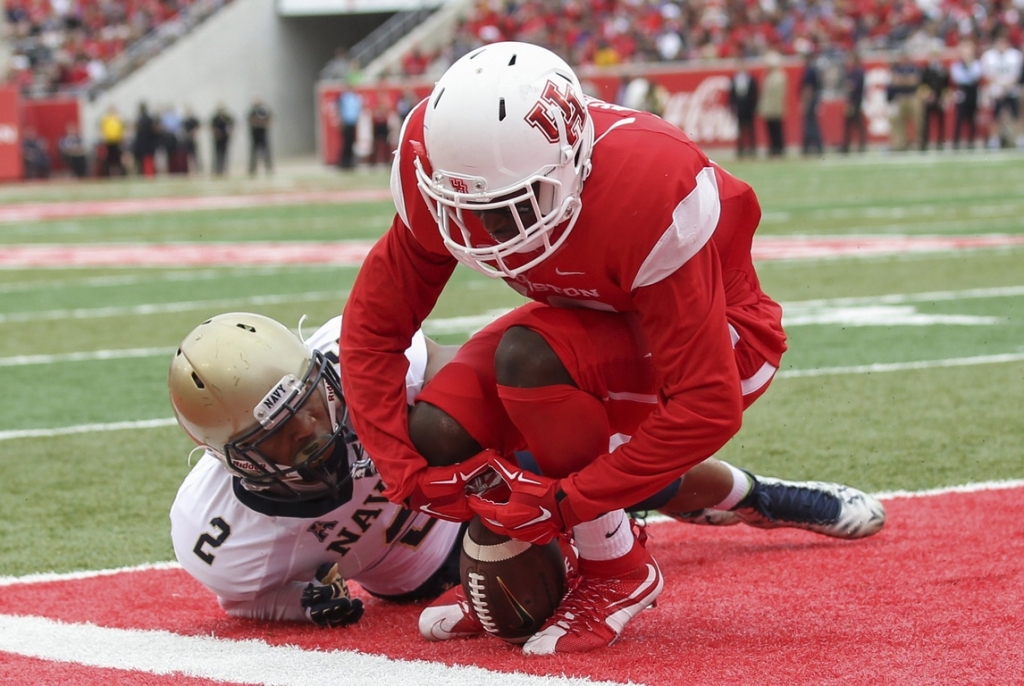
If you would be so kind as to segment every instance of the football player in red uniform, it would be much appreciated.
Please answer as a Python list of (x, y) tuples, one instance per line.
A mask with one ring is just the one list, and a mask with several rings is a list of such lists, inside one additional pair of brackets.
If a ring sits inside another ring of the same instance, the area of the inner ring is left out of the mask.
[[(652, 496), (713, 455), (739, 430), (743, 410), (766, 390), (786, 348), (780, 306), (761, 290), (749, 253), (761, 210), (752, 188), (715, 164), (681, 130), (655, 116), (587, 98), (574, 71), (554, 53), (538, 46), (511, 42), (486, 45), (454, 63), (405, 121), (392, 170), (392, 191), (397, 211), (391, 228), (369, 253), (346, 305), (341, 344), (342, 381), (357, 433), (377, 462), (389, 498), (441, 518), (463, 521), (476, 513), (496, 532), (537, 543), (570, 532), (578, 548), (580, 577), (547, 625), (524, 644), (525, 653), (582, 652), (613, 643), (633, 616), (653, 603), (663, 586), (662, 571), (625, 521), (624, 508)], [(718, 462), (712, 478), (684, 484), (681, 496), (695, 510), (706, 507), (748, 513), (748, 523), (761, 526), (794, 525), (845, 538), (865, 537), (881, 528), (885, 511), (875, 498), (840, 485), (762, 480)], [(406, 411), (404, 382), (408, 341), (429, 313), (459, 262), (505, 282), (534, 303), (521, 306), (472, 338)], [(544, 476), (522, 471), (507, 456), (528, 447)], [(479, 492), (477, 477), (498, 475), (507, 488)]]

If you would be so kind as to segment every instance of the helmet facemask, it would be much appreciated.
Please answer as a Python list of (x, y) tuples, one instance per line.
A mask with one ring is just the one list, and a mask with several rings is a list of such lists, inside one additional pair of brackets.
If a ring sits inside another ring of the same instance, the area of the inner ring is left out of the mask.
[[(461, 262), (489, 276), (513, 278), (547, 258), (566, 240), (580, 214), (582, 185), (589, 172), (594, 137), (593, 122), (586, 108), (586, 98), (574, 73), (559, 57), (544, 48), (522, 43), (498, 43), (483, 47), (458, 61), (437, 84), (428, 102), (424, 122), (425, 140), (414, 160), (418, 188), (434, 217), (446, 247)], [(466, 213), (500, 209), (510, 210), (519, 232), (513, 237), (490, 245), (472, 241), (470, 227), (478, 224)], [(528, 208), (532, 217), (525, 221), (520, 208)]]
[[(459, 261), (491, 277), (513, 277), (531, 268), (545, 259), (559, 247), (568, 235), (578, 216), (581, 205), (578, 192), (566, 192), (561, 182), (556, 178), (541, 175), (525, 178), (523, 187), (490, 200), (482, 200), (471, 194), (441, 193), (436, 191), (437, 186), (420, 185), (421, 192), (437, 223), (445, 245)], [(518, 235), (494, 245), (473, 246), (467, 220), (468, 213), (507, 208), (518, 228)], [(522, 256), (510, 263), (509, 258), (513, 255)], [(536, 252), (532, 258), (524, 257)]]
[[(310, 500), (338, 495), (350, 477), (349, 471), (350, 455), (356, 460), (362, 459), (362, 448), (351, 428), (337, 373), (321, 352), (314, 350), (311, 365), (302, 380), (287, 374), (252, 411), (257, 426), (225, 443), (222, 451), (213, 450), (228, 469), (240, 478), (243, 487), (268, 499), (292, 502)], [(309, 403), (323, 403), (322, 412), (329, 420), (324, 432), (289, 456), (275, 454), (270, 448), (281, 436), (289, 421)]]

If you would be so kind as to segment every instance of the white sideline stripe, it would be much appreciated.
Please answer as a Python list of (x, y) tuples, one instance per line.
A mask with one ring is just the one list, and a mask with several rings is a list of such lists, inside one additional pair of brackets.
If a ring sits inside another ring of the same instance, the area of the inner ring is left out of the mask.
[(889, 294), (877, 296), (857, 296), (800, 301), (782, 304), (784, 309), (788, 306), (839, 306), (889, 304), (902, 304), (918, 302), (928, 302), (1001, 297), (1015, 297), (1024, 295), (1024, 286), (1011, 286), (1007, 287), (978, 288), (953, 291), (940, 291), (917, 293), (895, 294)]
[[(980, 482), (940, 487), (916, 491), (901, 491), (878, 492), (871, 494), (880, 500), (886, 500), (933, 497), (953, 493), (970, 493), (994, 490), (1006, 490), (1020, 488), (1024, 488), (1024, 479), (1012, 479), (986, 482)], [(675, 522), (675, 519), (657, 512), (652, 512), (645, 519), (645, 523), (656, 523)], [(17, 583), (17, 577), (8, 577), (11, 581), (5, 585), (4, 578), (0, 576), (0, 586)]]
[[(175, 348), (155, 348), (109, 349), (94, 351), (87, 351), (45, 355), (20, 355), (0, 358), (0, 367), (9, 367), (52, 363), (151, 357), (169, 355), (173, 353)], [(429, 320), (424, 325), (424, 329), (427, 333), (436, 335), (450, 333), (471, 333), (511, 310), (502, 309), (475, 316), (457, 317)], [(302, 299), (320, 299), (319, 294), (309, 294)], [(180, 309), (198, 309), (190, 305)], [(244, 301), (238, 300), (229, 302), (237, 304)], [(203, 307), (207, 307), (211, 303), (203, 303)], [(255, 302), (254, 298), (245, 302)], [(338, 294), (326, 294), (333, 297)], [(0, 324), (4, 316), (0, 315)], [(221, 305), (229, 301), (221, 301)]]
[(953, 493), (969, 493), (993, 490), (1002, 490), (1018, 488), (1024, 488), (1024, 479), (1008, 479), (996, 481), (971, 483), (916, 491), (906, 491), (902, 490), (876, 493), (875, 497), (884, 500), (911, 498), (929, 497)]
[(797, 369), (780, 371), (775, 375), (779, 378), (794, 378), (852, 374), (864, 374), (968, 366), (1017, 362), (1024, 361), (1024, 353), (1009, 353), (1003, 354), (935, 360), (916, 361), (897, 363), (876, 363), (865, 365), (808, 369)]
[(208, 310), (215, 313), (242, 305), (263, 305), (318, 301), (337, 299), (340, 303), (349, 296), (349, 290), (256, 296), (245, 298), (138, 305), (125, 307), (85, 308), (4, 314), (0, 314), (0, 324), (67, 319), (87, 319), (131, 315), (136, 316), (200, 310)]
[(24, 366), (28, 365), (101, 360), (111, 360), (129, 358), (140, 358), (170, 355), (174, 352), (175, 348), (165, 348), (140, 348), (67, 353), (61, 354), (39, 355), (22, 355), (0, 358), (0, 367)]
[[(63, 319), (86, 319), (132, 315), (147, 315), (208, 309), (213, 311), (245, 304), (278, 304), (294, 302), (317, 301), (333, 298), (348, 298), (349, 291), (335, 291), (257, 296), (246, 298), (206, 301), (195, 301), (115, 307), (66, 309), (5, 314), (0, 314), (0, 324)], [(789, 307), (817, 307), (896, 304), (1004, 297), (1016, 297), (1024, 295), (1024, 286), (1011, 286), (947, 291), (796, 301), (782, 304), (783, 310)], [(434, 321), (427, 320), (424, 324), (425, 332), (435, 334), (458, 333), (478, 330), (512, 308), (503, 308), (476, 315), (457, 317)]]
[[(880, 363), (857, 366), (821, 368), (801, 370), (784, 370), (776, 373), (776, 378), (795, 378), (834, 375), (880, 373), (937, 368), (945, 368), (1024, 361), (1024, 353), (1015, 353), (972, 357), (898, 363)], [(156, 428), (174, 425), (177, 421), (172, 418), (164, 418), (136, 421), (129, 421), (101, 424), (92, 424), (44, 429), (14, 430), (0, 431), (0, 441), (26, 438), (49, 437), (82, 433), (122, 430)]]
[(37, 291), (42, 289), (55, 290), (71, 288), (124, 286), (138, 284), (170, 282), (193, 282), (205, 280), (224, 280), (232, 278), (250, 278), (254, 276), (268, 276), (301, 270), (305, 274), (317, 270), (327, 271), (338, 269), (336, 264), (305, 264), (258, 267), (240, 265), (236, 267), (227, 266), (210, 269), (162, 272), (154, 274), (143, 274), (91, 277), (80, 279), (33, 281), (11, 282), (0, 285), (0, 293), (13, 293), (27, 291)]
[(37, 573), (21, 576), (0, 576), (0, 587), (22, 584), (43, 583), (87, 579), (124, 573), (158, 570), (181, 569), (180, 563), (174, 562), (161, 562), (159, 563), (148, 563), (140, 565), (98, 570), (85, 570), (63, 573), (49, 572)]
[(404, 683), (420, 686), (451, 686), (455, 684), (485, 684), (489, 686), (526, 686), (552, 684), (575, 685), (614, 684), (585, 679), (494, 672), (473, 666), (449, 666), (435, 662), (400, 660), (356, 652), (304, 650), (294, 646), (274, 646), (258, 640), (227, 640), (204, 636), (190, 637), (163, 631), (113, 629), (87, 624), (69, 624), (39, 617), (0, 615), (0, 650), (20, 655), (54, 661), (162, 675), (178, 674), (223, 682), (280, 686), (336, 686), (340, 683), (354, 685), (377, 686), (381, 684)]
[(156, 428), (175, 425), (176, 421), (173, 417), (146, 420), (117, 422), (113, 423), (77, 425), (73, 426), (42, 429), (13, 430), (0, 432), (0, 441), (25, 438), (48, 437), (86, 433), (122, 430)]

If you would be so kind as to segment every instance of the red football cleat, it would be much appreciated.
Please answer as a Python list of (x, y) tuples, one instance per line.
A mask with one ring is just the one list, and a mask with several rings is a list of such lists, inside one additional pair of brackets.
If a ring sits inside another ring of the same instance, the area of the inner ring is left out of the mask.
[(523, 648), (524, 653), (536, 655), (585, 652), (610, 645), (617, 640), (628, 622), (654, 603), (663, 588), (664, 581), (658, 565), (649, 552), (638, 543), (627, 557), (637, 557), (638, 563), (625, 572), (617, 571), (622, 565), (623, 559), (601, 562), (581, 560), (580, 575), (554, 614), (540, 631), (528, 639)]

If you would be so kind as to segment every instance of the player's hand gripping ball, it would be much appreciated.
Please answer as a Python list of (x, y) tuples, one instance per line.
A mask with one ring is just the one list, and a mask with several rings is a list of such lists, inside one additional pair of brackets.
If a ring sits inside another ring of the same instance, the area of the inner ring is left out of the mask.
[(539, 630), (555, 611), (566, 591), (567, 562), (558, 539), (543, 545), (534, 545), (492, 532), (476, 517), (471, 520), (464, 537), (460, 563), (461, 582), (469, 605), (487, 632), (510, 643), (522, 643)]

